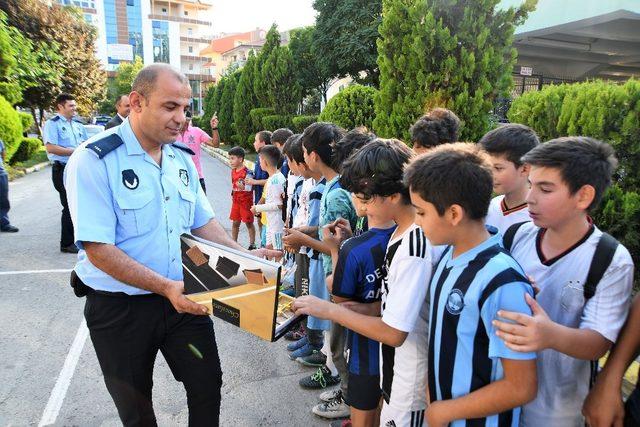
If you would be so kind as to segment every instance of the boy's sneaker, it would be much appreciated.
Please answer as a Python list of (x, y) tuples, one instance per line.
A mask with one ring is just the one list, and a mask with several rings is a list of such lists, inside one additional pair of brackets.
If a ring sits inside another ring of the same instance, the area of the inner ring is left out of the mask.
[(306, 336), (306, 334), (302, 326), (297, 329), (288, 332), (284, 335), (285, 340), (293, 341), (297, 341)]
[(248, 248), (249, 251), (254, 250), (258, 249), (257, 248), (255, 244), (251, 244), (253, 245), (249, 245)]
[(321, 417), (330, 419), (350, 417), (350, 408), (344, 401), (341, 390), (340, 389), (339, 395), (333, 400), (329, 402), (325, 402), (317, 405), (313, 407), (312, 412), (316, 415)]
[(292, 352), (289, 356), (291, 360), (295, 360), (299, 358), (305, 357), (310, 355), (315, 351), (320, 351), (320, 348), (319, 348), (308, 343), (303, 346)]
[(311, 354), (305, 357), (300, 357), (295, 360), (306, 366), (315, 367), (319, 367), (324, 366), (326, 362), (327, 356), (319, 350), (314, 350)]
[(319, 399), (323, 402), (329, 402), (333, 400), (334, 400), (341, 395), (341, 391), (340, 387), (335, 389), (325, 391), (320, 394)]
[(350, 419), (346, 419), (344, 420), (335, 420), (330, 423), (330, 427), (352, 427), (352, 423)]
[(340, 383), (340, 379), (339, 375), (332, 376), (330, 370), (326, 366), (322, 366), (313, 374), (307, 377), (300, 379), (299, 383), (301, 387), (309, 389), (320, 389), (332, 386)]
[(309, 343), (308, 342), (308, 339), (306, 335), (305, 335), (298, 340), (287, 345), (287, 350), (290, 351), (295, 351)]

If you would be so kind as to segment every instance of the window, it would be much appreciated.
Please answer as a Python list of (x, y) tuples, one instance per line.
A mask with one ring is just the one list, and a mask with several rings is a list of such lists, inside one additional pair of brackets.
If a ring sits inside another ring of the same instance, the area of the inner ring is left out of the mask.
[(193, 35), (193, 30), (192, 28), (188, 28), (188, 35), (191, 36)]
[(188, 48), (188, 52), (191, 53), (193, 53), (193, 46), (189, 46)]
[(192, 71), (193, 69), (193, 64), (189, 64), (189, 70)]
[(185, 10), (184, 13), (185, 16), (188, 16), (189, 14), (189, 12)]
[(167, 9), (165, 8), (163, 8), (161, 9), (163, 14), (166, 14), (167, 13)]

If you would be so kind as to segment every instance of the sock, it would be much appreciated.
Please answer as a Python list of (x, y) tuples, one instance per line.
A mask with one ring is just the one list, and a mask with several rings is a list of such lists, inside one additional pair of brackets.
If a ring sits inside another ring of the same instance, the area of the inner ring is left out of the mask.
[(332, 376), (338, 375), (338, 371), (333, 361), (330, 346), (330, 331), (324, 331), (324, 343), (321, 351), (327, 356), (326, 361), (326, 366), (330, 371)]

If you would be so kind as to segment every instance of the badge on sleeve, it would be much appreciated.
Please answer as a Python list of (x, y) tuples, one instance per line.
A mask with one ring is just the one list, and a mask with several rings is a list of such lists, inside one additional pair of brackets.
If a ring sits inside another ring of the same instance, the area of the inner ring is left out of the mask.
[(184, 169), (180, 169), (179, 172), (179, 176), (182, 182), (185, 186), (188, 186), (189, 184), (189, 178), (188, 171)]
[(131, 190), (132, 190), (136, 189), (139, 185), (139, 179), (138, 177), (132, 169), (122, 170), (122, 181), (125, 187)]

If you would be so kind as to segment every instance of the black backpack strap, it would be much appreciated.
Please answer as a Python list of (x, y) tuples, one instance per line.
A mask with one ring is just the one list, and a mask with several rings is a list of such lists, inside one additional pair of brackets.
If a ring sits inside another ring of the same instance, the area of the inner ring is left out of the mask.
[(619, 242), (613, 237), (607, 233), (603, 232), (596, 247), (589, 269), (586, 281), (583, 288), (585, 302), (595, 295), (596, 289), (603, 276), (610, 264), (617, 249)]
[(507, 251), (511, 251), (516, 233), (521, 226), (530, 221), (523, 221), (525, 222), (516, 223), (512, 225), (508, 228), (504, 234), (503, 239), (503, 246)]

